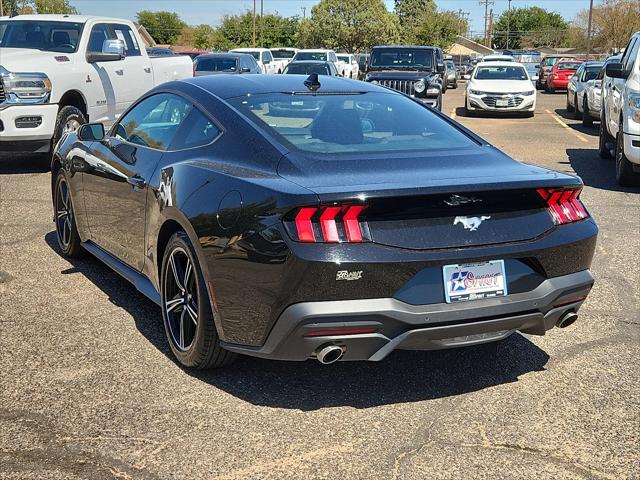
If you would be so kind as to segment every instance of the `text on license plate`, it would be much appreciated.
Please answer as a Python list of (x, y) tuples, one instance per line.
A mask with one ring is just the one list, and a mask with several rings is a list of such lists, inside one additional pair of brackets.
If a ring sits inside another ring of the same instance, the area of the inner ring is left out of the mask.
[(501, 107), (507, 107), (509, 104), (509, 100), (507, 99), (497, 99), (496, 102), (496, 106)]
[(443, 267), (443, 276), (446, 300), (449, 303), (487, 298), (507, 295), (507, 282), (505, 274), (505, 268), (503, 259), (479, 263), (447, 265)]

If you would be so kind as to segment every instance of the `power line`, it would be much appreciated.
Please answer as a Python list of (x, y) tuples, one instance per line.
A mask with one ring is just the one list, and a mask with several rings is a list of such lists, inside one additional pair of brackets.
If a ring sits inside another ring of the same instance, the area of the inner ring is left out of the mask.
[(484, 5), (485, 9), (484, 22), (484, 42), (485, 46), (489, 46), (487, 44), (488, 38), (487, 33), (488, 29), (489, 13), (489, 7), (490, 5), (494, 5), (495, 2), (491, 0), (480, 0), (479, 5)]

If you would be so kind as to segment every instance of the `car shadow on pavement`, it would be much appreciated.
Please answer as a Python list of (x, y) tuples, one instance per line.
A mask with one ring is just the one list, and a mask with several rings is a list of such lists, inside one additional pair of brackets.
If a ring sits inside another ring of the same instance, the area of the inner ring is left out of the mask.
[[(182, 369), (184, 373), (247, 402), (256, 405), (307, 411), (330, 407), (347, 406), (362, 408), (448, 397), (517, 381), (520, 376), (530, 372), (543, 370), (550, 356), (522, 335), (516, 333), (502, 342), (465, 348), (437, 351), (395, 351), (382, 362), (341, 362), (326, 366), (312, 360), (301, 362), (272, 361), (242, 356), (232, 365), (222, 369), (201, 371)], [(160, 310), (124, 279), (94, 258), (90, 257), (69, 260), (73, 267), (61, 273), (81, 273), (102, 290), (113, 304), (127, 311), (134, 319), (136, 327), (145, 338), (181, 368), (174, 359), (165, 339)], [(45, 236), (46, 243), (61, 256), (54, 231)]]
[(50, 168), (48, 162), (41, 156), (18, 154), (12, 155), (6, 154), (0, 154), (0, 175), (13, 174), (23, 174), (44, 173), (48, 172)]
[(612, 191), (637, 193), (640, 191), (636, 188), (622, 187), (617, 182), (615, 176), (615, 164), (613, 159), (600, 159), (597, 149), (566, 149), (567, 156), (570, 164), (577, 175), (580, 176), (585, 185), (595, 188)]
[(483, 111), (479, 110), (473, 111), (470, 116), (465, 107), (456, 107), (455, 111), (456, 117), (467, 118), (484, 118), (497, 120), (508, 119), (522, 119), (523, 121), (529, 118), (531, 118), (521, 113), (515, 112), (495, 112)]
[[(567, 123), (568, 126), (576, 131), (588, 136), (597, 137), (599, 136), (599, 128), (597, 123), (590, 127), (586, 127), (581, 123)], [(565, 120), (575, 120), (572, 113), (567, 112), (567, 110), (563, 108), (557, 108), (553, 111), (559, 116)]]

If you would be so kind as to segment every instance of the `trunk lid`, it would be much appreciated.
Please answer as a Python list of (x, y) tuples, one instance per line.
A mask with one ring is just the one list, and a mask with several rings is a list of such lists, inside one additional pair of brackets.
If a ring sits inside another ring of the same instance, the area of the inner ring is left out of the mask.
[(397, 155), (391, 160), (386, 156), (343, 156), (339, 159), (314, 158), (293, 152), (283, 157), (278, 167), (279, 175), (316, 193), (321, 204), (344, 203), (365, 203), (367, 208), (361, 217), (367, 236), (372, 242), (388, 246), (419, 250), (450, 248), (523, 241), (536, 238), (555, 226), (544, 202), (535, 189), (542, 187), (557, 187), (581, 184), (577, 178), (515, 161), (489, 145), (478, 148), (451, 152)]

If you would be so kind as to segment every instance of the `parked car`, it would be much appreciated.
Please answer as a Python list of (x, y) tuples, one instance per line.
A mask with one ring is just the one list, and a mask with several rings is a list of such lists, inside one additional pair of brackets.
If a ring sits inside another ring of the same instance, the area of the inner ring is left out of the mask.
[(311, 49), (300, 49), (293, 58), (292, 61), (305, 61), (303, 60), (332, 62), (335, 66), (337, 71), (340, 76), (344, 76), (344, 66), (340, 65), (337, 58), (337, 54), (333, 50)]
[(127, 20), (73, 15), (23, 15), (0, 21), (0, 151), (13, 152), (48, 153), (66, 132), (77, 129), (89, 119), (109, 124), (116, 120), (131, 103), (154, 86), (168, 81), (193, 76), (192, 63), (189, 58), (181, 56), (149, 57), (134, 24)]
[(549, 93), (554, 93), (558, 90), (566, 90), (570, 79), (572, 77), (583, 62), (579, 60), (561, 60), (554, 65), (546, 78), (545, 85), (545, 90)]
[(304, 61), (296, 61), (290, 62), (288, 66), (284, 70), (283, 74), (298, 74), (309, 75), (314, 74), (330, 76), (339, 76), (334, 63), (333, 62), (319, 61), (310, 61), (306, 60)]
[(164, 84), (143, 95), (109, 131), (94, 122), (65, 137), (56, 150), (51, 180), (57, 240), (62, 254), (71, 258), (88, 251), (122, 275), (160, 307), (168, 344), (182, 366), (199, 368), (226, 366), (236, 353), (281, 360), (316, 359), (325, 365), (341, 360), (379, 361), (396, 349), (438, 349), (499, 341), (517, 331), (537, 335), (572, 324), (594, 281), (589, 271), (599, 229), (578, 197), (583, 186), (579, 178), (513, 160), (460, 125), (407, 96), (376, 85), (332, 77), (275, 76), (217, 75)]
[(446, 80), (447, 86), (451, 88), (456, 89), (458, 85), (459, 74), (452, 60), (445, 60), (446, 74)]
[(620, 61), (612, 61), (606, 65), (601, 114), (599, 150), (601, 157), (610, 159), (610, 144), (614, 143), (614, 155), (616, 166), (616, 177), (619, 184), (623, 186), (640, 186), (640, 32), (636, 32), (631, 38)]
[(525, 63), (519, 62), (524, 65), (531, 80), (534, 84), (537, 84), (539, 79), (539, 64), (537, 63), (529, 62)]
[(230, 50), (230, 52), (250, 54), (254, 57), (261, 69), (262, 73), (269, 74), (281, 74), (285, 67), (287, 62), (283, 60), (276, 60), (269, 49), (263, 48), (239, 48)]
[(200, 55), (194, 60), (194, 76), (199, 76), (221, 74), (258, 74), (262, 73), (261, 69), (254, 57), (250, 54), (232, 53), (212, 53)]
[(147, 50), (147, 54), (151, 57), (172, 56), (177, 55), (174, 51), (169, 48), (161, 47), (151, 47), (146, 49)]
[(539, 77), (536, 86), (537, 89), (545, 89), (546, 87), (547, 78), (553, 67), (556, 63), (562, 60), (574, 60), (576, 57), (569, 55), (549, 55), (544, 57), (540, 63), (539, 72)]
[(524, 66), (516, 62), (504, 62), (485, 62), (477, 64), (472, 77), (466, 86), (465, 105), (465, 113), (471, 117), (477, 111), (504, 112), (520, 112), (530, 117), (534, 116), (536, 104), (536, 91)]
[(567, 86), (566, 111), (573, 114), (575, 119), (582, 119), (582, 108), (586, 101), (586, 91), (589, 85), (593, 85), (597, 77), (603, 66), (603, 62), (598, 62), (595, 61), (582, 63), (576, 71), (574, 75), (570, 77)]
[(437, 48), (420, 46), (376, 46), (372, 50), (365, 79), (366, 81), (399, 91), (431, 107), (441, 110), (442, 106), (442, 95), (445, 84), (443, 76), (445, 72), (445, 66), (443, 61), (438, 60)]
[(600, 121), (601, 107), (601, 102), (603, 82), (605, 77), (606, 65), (614, 61), (619, 61), (621, 57), (619, 54), (615, 56), (609, 57), (601, 68), (594, 82), (587, 82), (586, 91), (584, 97), (584, 104), (582, 110), (582, 122), (584, 126), (592, 126), (594, 120)]
[(298, 50), (297, 48), (290, 48), (284, 47), (282, 48), (272, 48), (271, 51), (273, 57), (276, 61), (280, 61), (285, 68), (292, 60)]
[(195, 60), (198, 56), (210, 53), (206, 50), (180, 50), (176, 52), (179, 55), (184, 55), (188, 56), (193, 60)]
[(359, 78), (359, 66), (356, 60), (355, 55), (349, 54), (342, 54), (337, 54), (338, 61), (338, 65), (342, 67), (344, 72), (343, 76), (346, 78), (357, 79)]
[(497, 54), (493, 54), (491, 55), (487, 55), (481, 58), (479, 62), (479, 63), (490, 62), (500, 61), (503, 62), (516, 62), (516, 60), (513, 56), (507, 55)]
[(359, 79), (364, 79), (368, 66), (368, 65), (370, 54), (366, 53), (362, 53), (357, 55), (357, 57), (359, 69)]

